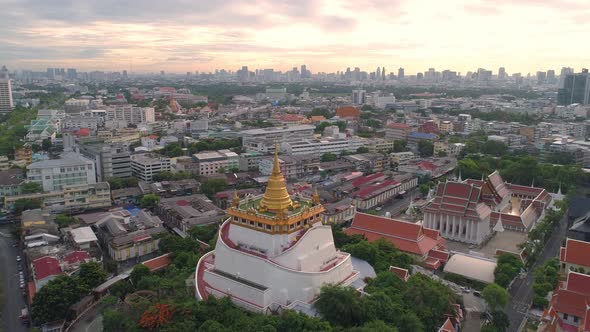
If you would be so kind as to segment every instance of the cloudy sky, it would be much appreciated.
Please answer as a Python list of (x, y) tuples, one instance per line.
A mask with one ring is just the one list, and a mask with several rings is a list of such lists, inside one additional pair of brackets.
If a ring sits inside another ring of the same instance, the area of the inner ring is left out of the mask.
[(571, 66), (577, 69), (590, 66), (590, 6), (587, 0), (258, 0), (254, 1), (232, 0), (0, 0), (0, 64), (6, 64), (11, 69), (28, 68), (42, 70), (47, 67), (75, 67), (81, 70), (119, 70), (132, 68), (134, 72), (156, 72), (163, 69), (168, 72), (207, 71), (222, 68), (234, 70), (245, 64), (252, 68), (272, 68), (283, 70), (304, 64), (313, 71), (335, 71), (358, 66), (371, 72), (378, 66), (385, 66), (389, 71), (402, 65), (410, 74), (433, 66), (439, 70), (448, 68), (463, 72), (481, 67), (495, 70), (504, 65), (509, 73), (526, 72)]

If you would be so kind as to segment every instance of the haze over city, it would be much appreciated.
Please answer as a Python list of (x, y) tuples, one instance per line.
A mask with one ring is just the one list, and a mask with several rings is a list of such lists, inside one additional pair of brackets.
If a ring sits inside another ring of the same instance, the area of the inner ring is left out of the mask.
[(72, 67), (87, 70), (126, 70), (134, 72), (159, 72), (211, 71), (218, 69), (236, 70), (244, 65), (254, 68), (272, 68), (283, 71), (304, 62), (313, 71), (335, 72), (350, 67), (373, 68), (380, 66), (393, 69), (403, 65), (408, 73), (415, 73), (429, 67), (448, 68), (462, 73), (480, 67), (495, 69), (505, 66), (508, 72), (534, 73), (538, 70), (566, 66), (582, 68), (590, 53), (590, 46), (586, 43), (574, 43), (587, 39), (589, 6), (585, 0), (540, 0), (510, 1), (506, 0), (398, 1), (369, 0), (357, 1), (324, 1), (320, 0), (243, 2), (230, 0), (214, 1), (126, 1), (123, 7), (119, 1), (90, 2), (65, 0), (55, 1), (25, 1), (1, 0), (0, 5), (5, 9), (0, 14), (0, 62), (14, 69), (42, 69), (53, 66)]

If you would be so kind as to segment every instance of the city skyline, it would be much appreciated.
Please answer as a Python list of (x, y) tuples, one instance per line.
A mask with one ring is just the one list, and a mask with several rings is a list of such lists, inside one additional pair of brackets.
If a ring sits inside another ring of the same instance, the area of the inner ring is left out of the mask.
[(431, 1), (387, 1), (375, 0), (334, 2), (317, 0), (272, 2), (263, 0), (254, 5), (228, 0), (211, 3), (173, 1), (164, 3), (153, 1), (137, 1), (121, 8), (113, 0), (95, 3), (66, 1), (51, 2), (0, 0), (4, 6), (11, 9), (0, 12), (1, 41), (0, 62), (12, 69), (26, 69), (43, 70), (47, 67), (75, 67), (81, 70), (127, 70), (140, 73), (163, 70), (167, 72), (212, 71), (217, 68), (236, 70), (245, 65), (252, 69), (273, 68), (284, 71), (305, 63), (312, 72), (334, 72), (357, 66), (371, 72), (379, 65), (391, 70), (404, 67), (407, 74), (421, 72), (430, 67), (455, 70), (464, 73), (481, 67), (495, 71), (504, 66), (508, 72), (534, 73), (538, 70), (557, 69), (566, 66), (581, 68), (588, 63), (589, 46), (577, 45), (576, 52), (553, 46), (553, 41), (584, 40), (587, 10), (584, 1), (572, 0), (549, 1), (529, 0), (514, 4), (507, 0), (495, 1), (483, 0), (478, 2), (463, 0), (442, 3)]

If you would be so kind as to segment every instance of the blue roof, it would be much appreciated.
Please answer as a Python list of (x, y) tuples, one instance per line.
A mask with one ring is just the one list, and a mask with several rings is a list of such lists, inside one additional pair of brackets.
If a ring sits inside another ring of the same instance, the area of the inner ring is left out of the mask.
[(438, 136), (437, 135), (429, 133), (415, 132), (410, 132), (407, 137), (411, 137), (421, 139), (434, 139)]
[(128, 206), (124, 208), (128, 211), (129, 211), (131, 215), (135, 217), (141, 210), (141, 209), (135, 206), (131, 205), (132, 206)]

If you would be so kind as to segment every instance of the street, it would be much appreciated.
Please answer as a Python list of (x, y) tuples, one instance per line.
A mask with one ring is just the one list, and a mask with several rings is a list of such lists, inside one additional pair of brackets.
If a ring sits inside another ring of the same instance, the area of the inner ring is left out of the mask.
[(410, 202), (411, 196), (413, 194), (415, 195), (416, 190), (410, 190), (405, 194), (403, 198), (399, 199), (393, 198), (389, 202), (382, 206), (382, 208), (379, 212), (379, 215), (384, 216), (389, 211), (392, 217), (393, 217), (399, 214), (400, 212), (408, 207)]
[(510, 325), (507, 332), (517, 332), (527, 312), (533, 296), (533, 291), (532, 287), (533, 281), (533, 271), (538, 267), (542, 265), (548, 260), (555, 257), (559, 254), (559, 249), (567, 231), (567, 213), (565, 213), (563, 218), (556, 229), (553, 231), (542, 252), (539, 256), (533, 267), (529, 269), (525, 278), (515, 280), (510, 290), (511, 298), (508, 304), (506, 312), (510, 321)]
[(10, 227), (0, 227), (0, 257), (1, 273), (2, 283), (1, 281), (3, 306), (2, 317), (3, 330), (13, 332), (28, 331), (27, 327), (21, 324), (20, 319), (21, 310), (25, 305), (19, 285), (19, 279), (16, 258), (17, 253), (16, 249), (13, 245), (14, 241), (10, 235)]

